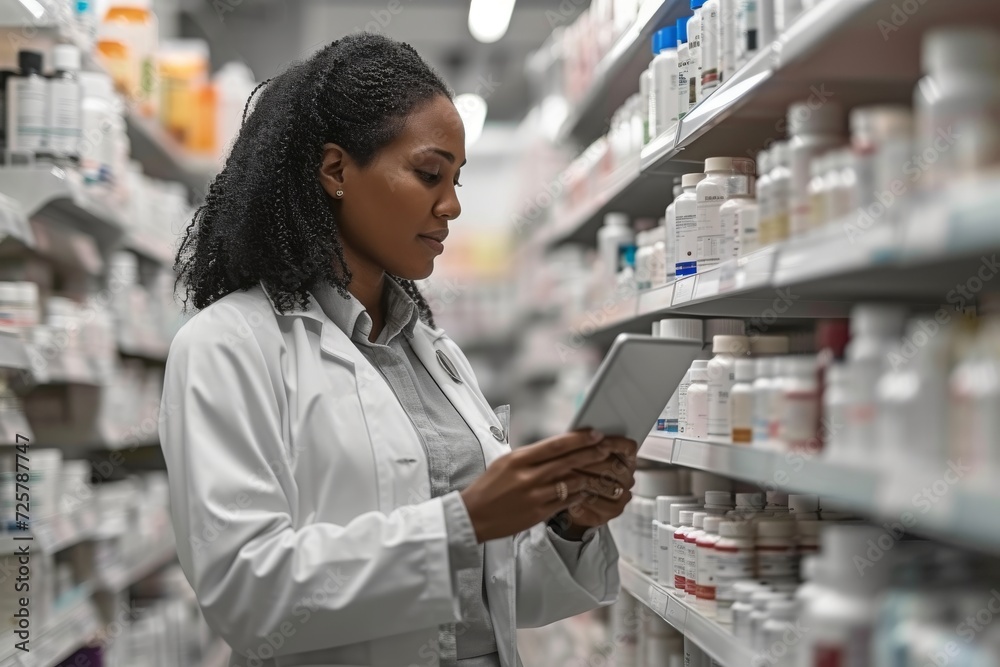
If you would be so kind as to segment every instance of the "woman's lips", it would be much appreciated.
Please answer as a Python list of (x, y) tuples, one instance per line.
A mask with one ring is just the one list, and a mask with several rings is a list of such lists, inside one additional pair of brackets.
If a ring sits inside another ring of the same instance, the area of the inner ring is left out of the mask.
[(428, 236), (421, 235), (419, 238), (436, 254), (441, 254), (444, 250), (444, 246), (442, 242)]

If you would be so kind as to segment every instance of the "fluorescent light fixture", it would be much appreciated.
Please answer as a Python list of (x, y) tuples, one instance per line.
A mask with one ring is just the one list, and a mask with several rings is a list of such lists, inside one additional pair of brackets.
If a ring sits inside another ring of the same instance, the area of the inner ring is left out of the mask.
[(515, 0), (471, 0), (469, 14), (469, 31), (477, 41), (484, 43), (492, 43), (501, 39), (508, 29), (515, 3)]
[(45, 8), (36, 0), (20, 0), (21, 4), (37, 19), (41, 18), (45, 12)]
[(466, 93), (456, 96), (454, 103), (463, 121), (466, 135), (466, 147), (471, 146), (481, 137), (487, 113), (487, 102), (479, 95), (471, 93)]

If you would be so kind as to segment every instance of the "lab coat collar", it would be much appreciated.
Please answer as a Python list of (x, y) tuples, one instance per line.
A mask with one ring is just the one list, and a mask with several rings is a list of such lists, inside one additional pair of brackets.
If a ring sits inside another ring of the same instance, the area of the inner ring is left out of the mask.
[[(338, 335), (341, 331), (326, 314), (314, 295), (310, 294), (305, 308), (284, 313), (280, 311), (266, 286), (261, 283), (261, 287), (275, 314), (282, 317), (297, 317), (309, 319), (318, 323), (321, 329), (320, 345), (323, 350), (339, 358), (350, 361), (337, 344)], [(430, 326), (417, 317), (413, 327), (414, 336), (413, 341), (423, 337), (433, 345), (446, 336), (445, 330)], [(422, 361), (427, 365), (428, 359), (421, 357)], [(349, 334), (344, 334), (349, 339)]]

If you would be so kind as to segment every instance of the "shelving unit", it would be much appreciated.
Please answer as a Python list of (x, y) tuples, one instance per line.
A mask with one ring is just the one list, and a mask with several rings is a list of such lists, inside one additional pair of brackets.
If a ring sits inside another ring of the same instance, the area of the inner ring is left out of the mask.
[(145, 173), (156, 178), (181, 182), (200, 199), (205, 193), (211, 180), (219, 170), (219, 165), (214, 158), (194, 155), (184, 149), (169, 135), (151, 119), (142, 117), (131, 112), (126, 118), (128, 134), (134, 158), (142, 162)]
[(100, 573), (96, 585), (97, 589), (114, 593), (125, 589), (165, 566), (176, 558), (176, 545), (171, 541), (150, 548), (144, 558), (137, 562), (130, 565), (121, 565)]
[[(820, 455), (807, 452), (782, 452), (722, 442), (669, 436), (654, 432), (640, 446), (639, 456), (644, 459), (706, 471), (757, 485), (763, 490), (781, 489), (785, 491), (814, 494), (873, 519), (899, 522), (905, 513), (908, 530), (948, 542), (968, 545), (978, 550), (1000, 554), (1000, 534), (981, 529), (1000, 513), (1000, 493), (983, 484), (967, 480), (953, 489), (949, 484), (943, 493), (937, 493), (936, 482), (941, 483), (952, 462), (942, 461), (926, 470), (916, 466), (889, 466), (874, 458), (861, 466), (831, 461)], [(932, 496), (925, 502), (919, 500), (926, 489), (932, 489)]]
[[(891, 17), (893, 0), (835, 0), (820, 2), (774, 42), (764, 47), (752, 60), (672, 128), (650, 141), (639, 156), (639, 170), (619, 169), (606, 197), (583, 209), (558, 213), (551, 229), (541, 230), (552, 246), (567, 242), (596, 245), (596, 232), (605, 213), (612, 210), (659, 217), (672, 199), (670, 176), (701, 170), (703, 161), (711, 156), (737, 154), (755, 158), (758, 152), (784, 133), (787, 108), (793, 102), (814, 99), (818, 105), (831, 100), (848, 107), (871, 103), (910, 103), (915, 82), (919, 79), (920, 38), (927, 27), (949, 23), (973, 24), (990, 18), (991, 4), (984, 0), (962, 0), (951, 3), (927, 3), (907, 19), (906, 28), (892, 33), (891, 42), (883, 37), (878, 23)], [(619, 85), (597, 78), (588, 98), (606, 96)], [(664, 16), (681, 15), (673, 0), (664, 0), (661, 6)], [(638, 90), (638, 73), (628, 81), (630, 93)], [(616, 102), (615, 108), (628, 96), (623, 94)], [(586, 113), (587, 105), (583, 103), (578, 114)]]
[(651, 37), (659, 26), (672, 24), (688, 6), (687, 0), (645, 0), (641, 5), (636, 20), (619, 38), (597, 66), (591, 87), (583, 97), (572, 105), (572, 110), (559, 130), (558, 141), (564, 143), (572, 139), (584, 143), (591, 141), (605, 132), (611, 114), (637, 89), (638, 74), (651, 58)]
[[(856, 301), (867, 299), (889, 299), (929, 309), (948, 307), (948, 295), (957, 285), (964, 284), (980, 266), (994, 267), (994, 254), (1000, 250), (1000, 231), (992, 214), (1000, 204), (1000, 177), (991, 178), (957, 188), (933, 206), (917, 201), (900, 211), (899, 220), (885, 220), (854, 238), (846, 230), (853, 220), (836, 223), (812, 235), (759, 251), (738, 260), (731, 260), (703, 272), (639, 294), (636, 300), (625, 300), (611, 308), (601, 308), (603, 324), (587, 335), (612, 338), (616, 333), (645, 331), (653, 320), (671, 316), (748, 317), (757, 330), (764, 330), (778, 319), (845, 316)], [(591, 311), (582, 321), (596, 319)], [(575, 333), (583, 330), (578, 325), (570, 329)]]
[(120, 213), (101, 202), (88, 198), (81, 184), (76, 181), (74, 175), (58, 167), (39, 164), (33, 167), (5, 167), (0, 170), (0, 191), (14, 201), (27, 218), (42, 216), (95, 237), (101, 246), (111, 246), (121, 239), (125, 230), (125, 223)]
[(680, 632), (689, 638), (724, 667), (747, 667), (754, 664), (752, 651), (731, 634), (730, 629), (707, 618), (686, 600), (679, 598), (671, 591), (659, 585), (649, 576), (627, 561), (620, 560), (619, 567), (622, 588)]
[(53, 667), (76, 650), (84, 646), (96, 637), (101, 628), (100, 618), (96, 608), (89, 597), (83, 597), (51, 619), (41, 631), (33, 630), (29, 645), (31, 652), (24, 652), (15, 648), (16, 639), (12, 634), (0, 638), (0, 667)]

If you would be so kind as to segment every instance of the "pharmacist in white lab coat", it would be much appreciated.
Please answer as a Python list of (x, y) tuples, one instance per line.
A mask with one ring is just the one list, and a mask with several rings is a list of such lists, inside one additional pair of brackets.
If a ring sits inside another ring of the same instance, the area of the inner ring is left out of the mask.
[(227, 161), (184, 239), (177, 262), (189, 305), (198, 310), (175, 337), (167, 363), (160, 425), (180, 561), (209, 623), (234, 649), (231, 665), (517, 667), (516, 628), (543, 625), (615, 601), (619, 588), (616, 548), (605, 523), (622, 512), (632, 486), (637, 443), (588, 431), (565, 434), (510, 452), (505, 425), (488, 405), (461, 350), (433, 322), (430, 309), (412, 281), (428, 277), (459, 206), (456, 191), (465, 154), (464, 129), (446, 87), (409, 46), (364, 33), (335, 42), (261, 87)]

